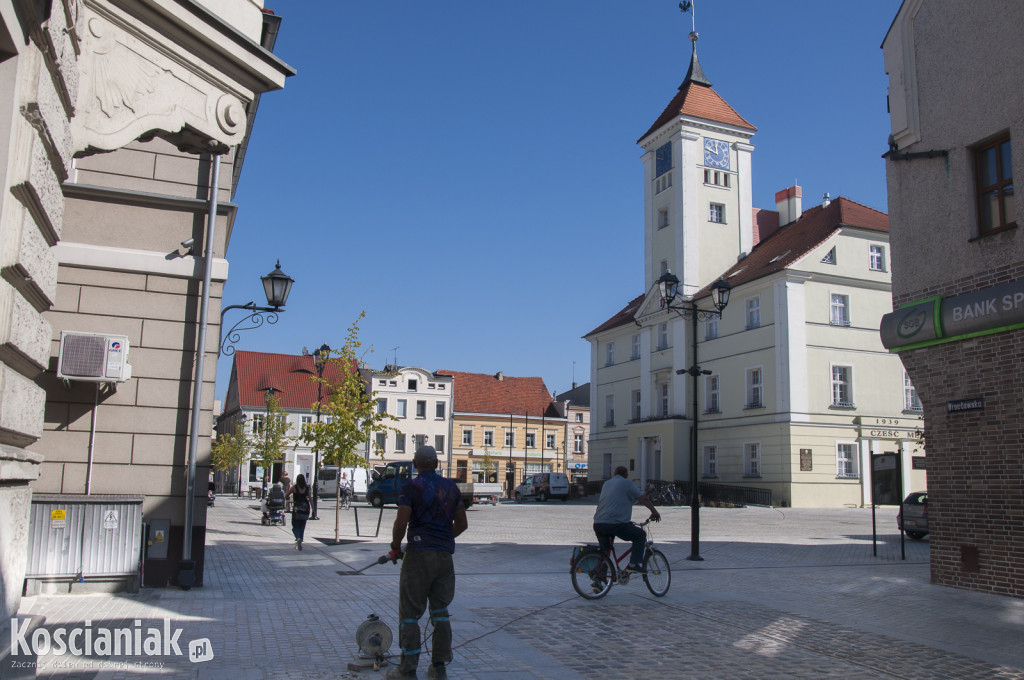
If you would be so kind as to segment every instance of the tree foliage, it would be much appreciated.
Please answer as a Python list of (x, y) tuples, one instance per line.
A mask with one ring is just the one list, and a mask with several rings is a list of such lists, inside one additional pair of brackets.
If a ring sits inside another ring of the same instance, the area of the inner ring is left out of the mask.
[(248, 460), (250, 444), (248, 436), (246, 435), (244, 421), (240, 419), (236, 422), (235, 432), (231, 433), (222, 433), (216, 438), (211, 447), (211, 464), (214, 469), (220, 471), (227, 471), (235, 469)]
[(251, 440), (252, 457), (265, 471), (269, 471), (274, 463), (283, 459), (289, 432), (291, 427), (287, 420), (287, 414), (279, 405), (279, 400), (276, 394), (270, 393), (267, 398), (267, 410), (265, 414), (255, 416), (262, 419), (258, 434), (254, 434)]
[[(385, 412), (378, 412), (375, 393), (372, 389), (372, 381), (365, 381), (359, 370), (361, 343), (358, 338), (358, 322), (366, 315), (363, 311), (348, 329), (343, 347), (331, 350), (331, 355), (327, 360), (337, 371), (324, 371), (324, 377), (312, 376), (312, 380), (322, 385), (326, 400), (321, 407), (321, 421), (305, 426), (299, 436), (300, 441), (319, 453), (322, 464), (342, 467), (367, 466), (368, 462), (358, 451), (374, 434), (398, 430), (386, 424), (394, 417)], [(311, 408), (315, 411), (318, 405), (314, 403)]]

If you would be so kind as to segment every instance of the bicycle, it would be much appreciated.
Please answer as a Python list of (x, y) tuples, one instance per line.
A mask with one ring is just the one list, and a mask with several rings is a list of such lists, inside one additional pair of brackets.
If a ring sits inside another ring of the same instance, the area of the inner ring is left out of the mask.
[(351, 502), (352, 492), (345, 488), (340, 489), (340, 504), (342, 509), (346, 510), (350, 508)]
[[(614, 584), (627, 585), (632, 574), (619, 565), (628, 558), (632, 549), (632, 544), (625, 544), (625, 550), (620, 554), (616, 551), (613, 538), (612, 547), (608, 553), (603, 552), (599, 547), (592, 544), (575, 547), (571, 560), (571, 577), (574, 588), (585, 599), (598, 599), (606, 595)], [(668, 592), (671, 581), (671, 572), (667, 557), (654, 547), (654, 543), (647, 525), (652, 521), (649, 519), (643, 523), (634, 525), (645, 529), (648, 538), (643, 561), (643, 579), (649, 591), (658, 598)]]

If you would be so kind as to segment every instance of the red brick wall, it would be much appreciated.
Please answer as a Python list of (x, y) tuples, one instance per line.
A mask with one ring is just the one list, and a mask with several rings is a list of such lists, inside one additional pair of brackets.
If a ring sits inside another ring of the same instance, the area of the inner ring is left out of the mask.
[[(901, 357), (923, 403), (926, 428), (932, 582), (1024, 598), (1024, 329), (901, 353)], [(961, 280), (896, 300), (896, 304), (932, 295), (950, 296), (1024, 278), (1024, 262)], [(947, 414), (947, 402), (981, 396), (984, 401), (984, 410)]]

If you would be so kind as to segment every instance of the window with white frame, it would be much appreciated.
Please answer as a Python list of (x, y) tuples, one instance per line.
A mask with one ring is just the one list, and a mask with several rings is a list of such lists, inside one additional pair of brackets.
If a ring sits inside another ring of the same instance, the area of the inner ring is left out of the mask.
[(382, 414), (387, 412), (387, 398), (377, 398), (377, 412)]
[(437, 401), (435, 404), (435, 419), (444, 419), (446, 415), (446, 402), (441, 401)]
[(444, 435), (435, 435), (434, 440), (434, 447), (437, 453), (444, 453)]
[(609, 394), (605, 396), (605, 426), (614, 426), (614, 395)]
[(836, 407), (853, 408), (854, 404), (852, 390), (852, 366), (834, 365), (831, 368), (832, 406)]
[(751, 329), (760, 327), (761, 323), (760, 314), (760, 300), (759, 295), (745, 300), (746, 314), (746, 328)]
[(903, 374), (904, 396), (904, 410), (912, 412), (923, 412), (923, 406), (911, 381), (909, 374), (904, 370)]
[(583, 453), (583, 434), (574, 434), (574, 453)]
[(719, 389), (720, 383), (720, 377), (716, 375), (705, 376), (705, 413), (720, 413), (720, 393)]
[(859, 478), (859, 471), (857, 451), (857, 443), (837, 442), (836, 449), (837, 473), (837, 477), (842, 478)]
[(837, 326), (851, 326), (850, 320), (849, 296), (844, 294), (835, 293), (831, 293), (830, 312), (830, 324)]
[(712, 317), (705, 322), (705, 340), (711, 340), (717, 338), (719, 334), (719, 317)]
[(744, 477), (761, 477), (761, 470), (760, 447), (759, 442), (749, 442), (744, 444)]
[(546, 433), (546, 440), (545, 449), (556, 449), (556, 433)]
[(883, 272), (885, 271), (885, 247), (880, 245), (869, 245), (869, 270)]
[(406, 434), (398, 432), (400, 433), (396, 433), (395, 446), (395, 452), (405, 452)]
[(657, 349), (662, 350), (668, 348), (668, 323), (665, 322), (658, 325), (658, 340)]
[(633, 390), (631, 393), (632, 419), (634, 421), (639, 421), (641, 418), (641, 390)]
[(606, 366), (612, 366), (615, 362), (615, 342), (608, 342), (606, 345)]
[(528, 431), (525, 436), (526, 448), (531, 449), (536, 448), (536, 433), (533, 431)]
[(761, 367), (755, 367), (746, 370), (746, 397), (747, 399), (746, 408), (750, 409), (755, 408), (763, 408), (763, 371)]
[(462, 446), (473, 446), (473, 427), (469, 426), (463, 426), (462, 431)]
[(421, 447), (426, 445), (427, 439), (427, 435), (423, 434), (414, 435), (413, 442), (414, 440), (414, 448), (418, 449)]
[(641, 335), (638, 333), (632, 335), (631, 342), (632, 348), (631, 355), (631, 359), (635, 360), (640, 358), (641, 340)]
[(718, 203), (709, 203), (709, 221), (713, 223), (726, 223), (725, 214), (725, 205)]
[(483, 443), (484, 447), (494, 447), (494, 429), (485, 429), (483, 432)]
[(387, 438), (387, 434), (380, 432), (376, 433), (375, 440), (377, 451), (380, 453), (386, 453)]
[(404, 399), (398, 399), (396, 403), (396, 414), (395, 414), (397, 418), (407, 418), (407, 401)]
[(670, 395), (668, 382), (658, 383), (657, 387), (659, 398), (659, 415), (662, 417), (667, 417), (670, 413)]
[(300, 432), (305, 433), (309, 430), (314, 421), (314, 417), (311, 415), (300, 415)]
[(256, 435), (262, 435), (263, 431), (263, 426), (265, 418), (265, 414), (253, 414), (251, 424), (251, 434)]
[(505, 428), (505, 446), (510, 447), (515, 447), (515, 433), (513, 429)]
[(667, 207), (658, 210), (657, 217), (657, 228), (661, 229), (669, 226), (669, 212)]
[(417, 400), (416, 405), (416, 418), (422, 419), (426, 419), (427, 405), (426, 400)]
[(829, 264), (833, 265), (837, 264), (836, 248), (834, 245), (826, 254), (822, 259), (821, 262), (825, 264)]
[(717, 478), (717, 445), (705, 445), (703, 448), (703, 478)]

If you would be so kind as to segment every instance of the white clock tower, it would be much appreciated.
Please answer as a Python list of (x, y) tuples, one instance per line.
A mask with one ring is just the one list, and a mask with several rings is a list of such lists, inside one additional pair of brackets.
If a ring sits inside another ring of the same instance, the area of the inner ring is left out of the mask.
[(645, 272), (644, 291), (649, 289), (667, 269), (680, 279), (681, 293), (687, 297), (712, 282), (713, 278), (751, 251), (753, 236), (751, 177), (751, 138), (757, 130), (717, 94), (701, 69), (696, 52), (697, 32), (691, 32), (693, 51), (688, 72), (675, 97), (638, 143), (644, 150), (645, 186)]

